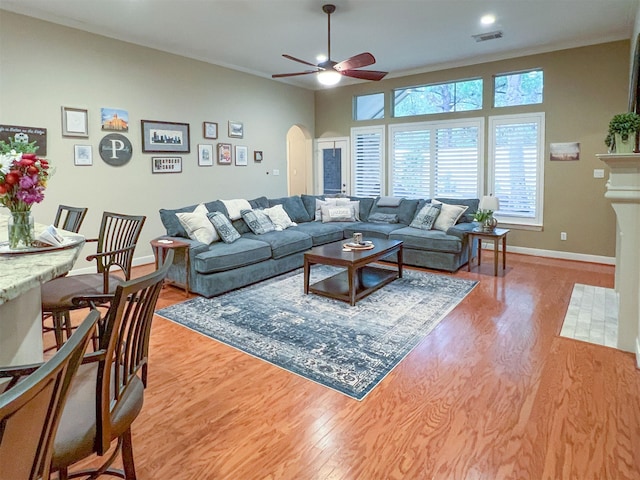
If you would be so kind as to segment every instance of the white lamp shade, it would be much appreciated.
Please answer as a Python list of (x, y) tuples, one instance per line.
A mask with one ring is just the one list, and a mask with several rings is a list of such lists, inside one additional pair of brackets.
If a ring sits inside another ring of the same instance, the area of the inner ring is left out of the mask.
[(329, 86), (335, 85), (340, 82), (342, 75), (338, 72), (332, 69), (328, 69), (320, 72), (317, 75), (318, 80), (322, 85)]
[(494, 212), (499, 211), (499, 199), (496, 197), (488, 195), (490, 196), (483, 196), (479, 204), (479, 209), (484, 210), (490, 210)]

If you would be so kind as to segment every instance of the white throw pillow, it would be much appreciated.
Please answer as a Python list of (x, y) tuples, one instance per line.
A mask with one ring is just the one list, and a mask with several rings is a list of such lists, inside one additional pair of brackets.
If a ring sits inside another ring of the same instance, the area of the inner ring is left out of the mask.
[(324, 205), (321, 207), (322, 215), (322, 223), (333, 222), (352, 222), (356, 221), (354, 207), (353, 205)]
[(354, 208), (355, 217), (355, 221), (360, 221), (359, 213), (360, 209), (360, 201), (352, 201), (347, 198), (335, 198), (329, 197), (324, 200), (316, 199), (315, 221), (322, 221), (322, 206), (341, 206), (352, 205)]
[(233, 221), (241, 218), (241, 210), (251, 210), (252, 208), (248, 200), (242, 199), (233, 199), (231, 200), (222, 200), (222, 201), (226, 208), (228, 213), (229, 219)]
[(446, 232), (449, 228), (453, 226), (468, 208), (468, 206), (458, 205), (452, 205), (440, 202), (436, 200), (432, 200), (432, 204), (441, 204), (441, 212), (437, 217), (433, 225), (433, 229), (441, 230)]
[(291, 220), (281, 204), (279, 204), (272, 207), (263, 209), (263, 211), (270, 219), (275, 226), (275, 230), (280, 231), (292, 226), (297, 226), (297, 224)]
[(191, 239), (208, 245), (220, 239), (214, 227), (207, 217), (208, 211), (204, 204), (199, 204), (192, 213), (183, 212), (176, 214), (180, 223), (184, 228)]

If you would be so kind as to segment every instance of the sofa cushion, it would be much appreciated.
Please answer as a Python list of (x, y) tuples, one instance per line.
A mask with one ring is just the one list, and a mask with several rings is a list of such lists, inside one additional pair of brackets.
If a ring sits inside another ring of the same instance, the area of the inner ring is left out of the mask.
[(441, 203), (426, 203), (418, 212), (409, 226), (416, 228), (424, 230), (431, 230), (435, 222), (441, 211), (442, 205)]
[(399, 207), (403, 199), (399, 197), (387, 196), (380, 196), (376, 202), (379, 207)]
[(344, 236), (343, 231), (343, 224), (339, 223), (306, 222), (298, 224), (298, 226), (292, 228), (292, 230), (300, 231), (312, 237), (313, 246), (320, 245), (337, 241), (343, 240)]
[(312, 221), (313, 219), (305, 207), (300, 196), (291, 196), (289, 197), (285, 197), (273, 199), (269, 199), (269, 208), (278, 205), (282, 205), (285, 211), (293, 222), (305, 222)]
[(306, 211), (307, 211), (308, 217), (312, 220), (315, 218), (316, 202), (317, 199), (321, 200), (325, 199), (324, 195), (309, 195), (303, 194), (300, 196)]
[(468, 207), (464, 214), (459, 218), (458, 223), (470, 223), (474, 221), (473, 218), (479, 207), (479, 199), (476, 198), (472, 199), (464, 199), (442, 198), (435, 198), (435, 200), (445, 203), (453, 205), (460, 205)]
[(241, 214), (244, 220), (252, 232), (258, 235), (266, 233), (275, 230), (275, 225), (271, 221), (267, 215), (260, 209), (254, 210), (242, 210)]
[(242, 236), (245, 238), (259, 240), (268, 243), (271, 248), (271, 254), (272, 258), (277, 259), (296, 253), (306, 251), (312, 247), (312, 240), (310, 236), (303, 232), (288, 229), (283, 231), (274, 231), (259, 235), (248, 233)]
[[(180, 237), (189, 238), (187, 233), (184, 228), (180, 223), (175, 213), (186, 212), (193, 212), (198, 205), (191, 205), (176, 209), (160, 209), (159, 211), (161, 220), (166, 230), (166, 235)], [(204, 203), (204, 204), (208, 212), (220, 211), (226, 215), (227, 213), (226, 209), (220, 200)]]
[(235, 229), (229, 220), (225, 215), (220, 212), (213, 212), (208, 214), (208, 217), (221, 239), (226, 243), (232, 243), (240, 238), (240, 234)]
[(250, 265), (271, 258), (271, 248), (266, 242), (242, 237), (230, 244), (219, 242), (210, 245), (207, 250), (196, 255), (192, 259), (192, 265), (196, 272), (204, 274), (219, 272), (241, 267), (246, 265)]
[(359, 202), (360, 208), (359, 217), (361, 221), (367, 221), (372, 207), (375, 201), (375, 198), (369, 197), (348, 197), (350, 200)]
[(189, 238), (208, 245), (215, 241), (218, 241), (220, 238), (211, 222), (207, 217), (208, 211), (204, 205), (200, 203), (193, 212), (180, 212), (176, 213), (177, 218), (187, 233)]
[(252, 209), (260, 209), (269, 208), (269, 202), (267, 198), (268, 197), (263, 196), (262, 197), (258, 197), (255, 199), (249, 200), (249, 204), (250, 204)]
[(291, 220), (284, 208), (282, 204), (277, 204), (272, 207), (262, 210), (268, 216), (275, 226), (277, 231), (281, 231), (297, 224)]
[(463, 242), (461, 238), (457, 236), (447, 234), (446, 232), (439, 230), (424, 230), (412, 227), (405, 227), (391, 232), (388, 238), (403, 241), (403, 247), (417, 250), (434, 251), (453, 253), (461, 253)]
[(374, 213), (369, 215), (368, 221), (374, 223), (393, 223), (397, 224), (399, 221), (397, 214), (391, 214), (379, 212)]
[(377, 212), (388, 214), (394, 214), (398, 215), (399, 223), (406, 225), (410, 224), (414, 217), (419, 200), (415, 199), (402, 199), (399, 205), (395, 207), (383, 206), (379, 205), (379, 201), (380, 197), (378, 197), (372, 207), (369, 215), (373, 214)]
[(434, 200), (432, 203), (439, 203), (441, 206), (441, 212), (437, 217), (432, 228), (446, 232), (451, 227), (457, 223), (459, 219), (469, 207), (462, 205), (451, 205)]
[(369, 237), (380, 238), (389, 238), (390, 233), (400, 228), (404, 228), (402, 224), (377, 223), (369, 222), (353, 222), (353, 223), (344, 223), (344, 238), (349, 238), (353, 236), (353, 233), (362, 233), (365, 240)]
[(227, 211), (227, 215), (230, 220), (236, 220), (241, 218), (241, 210), (246, 209), (251, 209), (251, 206), (248, 200), (244, 199), (233, 199), (229, 200), (220, 200), (225, 206)]

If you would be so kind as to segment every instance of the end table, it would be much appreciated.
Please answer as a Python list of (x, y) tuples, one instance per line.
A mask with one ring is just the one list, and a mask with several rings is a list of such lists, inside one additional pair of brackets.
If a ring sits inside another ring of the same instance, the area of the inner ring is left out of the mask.
[[(183, 287), (185, 290), (185, 294), (188, 298), (190, 289), (189, 282), (190, 263), (189, 250), (189, 244), (183, 241), (160, 237), (162, 238), (152, 239), (150, 243), (154, 253), (156, 270), (164, 263), (168, 251), (172, 249), (177, 250), (184, 249), (185, 265), (185, 283)], [(172, 283), (178, 285), (177, 282), (165, 279), (165, 283)]]
[(481, 253), (482, 249), (481, 240), (484, 239), (493, 241), (494, 247), (494, 276), (498, 275), (499, 244), (502, 240), (502, 258), (503, 270), (506, 270), (506, 238), (510, 230), (508, 229), (495, 228), (492, 232), (485, 232), (480, 228), (476, 228), (468, 233), (468, 271), (471, 271), (471, 267), (473, 247), (476, 237), (479, 241), (478, 248), (478, 266), (481, 266)]

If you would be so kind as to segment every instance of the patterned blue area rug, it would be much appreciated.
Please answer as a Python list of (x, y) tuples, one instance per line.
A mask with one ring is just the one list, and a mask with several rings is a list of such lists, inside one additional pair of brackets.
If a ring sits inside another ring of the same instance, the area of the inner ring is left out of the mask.
[[(157, 314), (224, 343), (361, 401), (474, 287), (478, 282), (405, 269), (403, 278), (394, 281), (352, 306), (347, 303), (312, 294), (303, 295), (303, 274), (301, 269), (291, 273), (211, 299), (200, 297), (159, 310)], [(311, 284), (338, 272), (335, 267), (319, 265), (311, 269)]]

